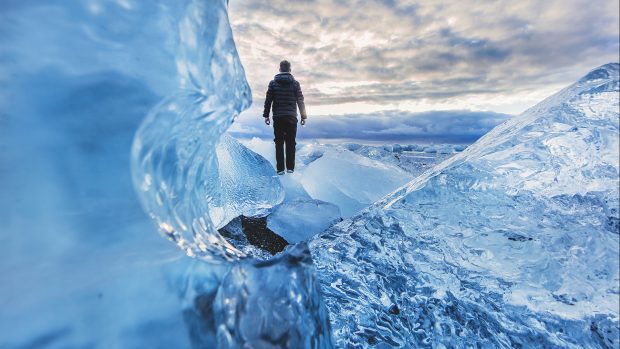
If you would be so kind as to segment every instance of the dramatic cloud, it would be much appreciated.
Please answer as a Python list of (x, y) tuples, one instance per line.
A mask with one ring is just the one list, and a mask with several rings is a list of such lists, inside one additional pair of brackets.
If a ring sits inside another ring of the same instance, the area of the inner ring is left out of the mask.
[(254, 106), (248, 113), (259, 114), (267, 85), (277, 71), (279, 61), (285, 58), (291, 61), (294, 75), (302, 84), (310, 116), (379, 113), (389, 110), (420, 112), (439, 110), (481, 110), (517, 114), (585, 74), (592, 68), (619, 59), (619, 4), (617, 0), (602, 0), (595, 3), (586, 0), (462, 1), (433, 0), (423, 1), (401, 0), (232, 0), (230, 4), (230, 15), (236, 42), (250, 84), (253, 90)]
[[(308, 127), (298, 127), (298, 139), (340, 139), (364, 142), (371, 140), (378, 142), (398, 142), (415, 144), (435, 142), (437, 143), (470, 144), (500, 123), (508, 119), (508, 115), (489, 112), (451, 111), (412, 113), (395, 111), (387, 111), (371, 114), (351, 114), (335, 116), (322, 116), (314, 118), (308, 122)], [(273, 131), (263, 123), (262, 117), (244, 114), (243, 119), (233, 125), (230, 131), (234, 136), (241, 138), (259, 137), (260, 138), (273, 138)]]

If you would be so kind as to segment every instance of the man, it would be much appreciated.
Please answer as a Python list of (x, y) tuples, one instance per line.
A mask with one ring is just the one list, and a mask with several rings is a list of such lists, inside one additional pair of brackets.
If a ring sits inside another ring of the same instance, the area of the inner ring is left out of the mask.
[[(273, 112), (274, 139), (276, 151), (276, 164), (278, 175), (284, 175), (285, 165), (288, 173), (293, 173), (295, 165), (295, 154), (297, 123), (297, 106), (301, 116), (301, 125), (305, 125), (307, 117), (305, 109), (304, 99), (299, 82), (295, 80), (291, 73), (291, 67), (289, 62), (285, 60), (280, 63), (280, 71), (269, 84), (265, 100), (263, 117), (266, 124), (270, 125), (269, 113), (271, 108)], [(286, 161), (285, 159), (284, 144), (286, 147)]]

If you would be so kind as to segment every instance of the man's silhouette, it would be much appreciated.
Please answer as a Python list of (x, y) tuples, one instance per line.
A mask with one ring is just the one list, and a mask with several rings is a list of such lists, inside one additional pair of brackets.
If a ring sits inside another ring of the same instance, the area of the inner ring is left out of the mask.
[[(273, 112), (274, 139), (276, 151), (276, 165), (278, 174), (283, 176), (286, 164), (286, 172), (293, 173), (295, 165), (295, 154), (297, 123), (297, 107), (299, 107), (301, 118), (301, 125), (305, 125), (307, 117), (305, 109), (304, 99), (299, 82), (295, 80), (291, 72), (290, 63), (285, 60), (280, 63), (280, 71), (269, 84), (264, 105), (264, 112), (263, 116), (266, 124), (270, 124), (269, 114), (271, 108)], [(285, 162), (284, 146), (286, 144), (286, 160)]]

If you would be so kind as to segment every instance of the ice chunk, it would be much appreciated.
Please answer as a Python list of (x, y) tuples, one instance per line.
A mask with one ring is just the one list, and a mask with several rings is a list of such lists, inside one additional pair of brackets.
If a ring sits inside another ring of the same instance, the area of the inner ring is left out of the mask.
[[(204, 196), (196, 188), (219, 184), (211, 179), (225, 167), (216, 167), (216, 143), (237, 112), (250, 104), (250, 94), (234, 45), (227, 18), (226, 0), (132, 1), (96, 1), (69, 0), (49, 2), (44, 1), (2, 2), (0, 14), (0, 149), (0, 219), (2, 226), (0, 269), (0, 348), (187, 348), (196, 334), (191, 317), (178, 297), (185, 286), (185, 264), (193, 260), (157, 235), (135, 196), (128, 160), (133, 137), (141, 120), (162, 98), (167, 98), (150, 113), (158, 121), (144, 124), (136, 143), (138, 190), (148, 188), (161, 191), (146, 198), (148, 207), (162, 207), (161, 228), (167, 231), (183, 226), (197, 233), (210, 223), (209, 199), (216, 200), (216, 195)], [(205, 290), (218, 289), (225, 274), (217, 274), (219, 266), (227, 271), (231, 264), (210, 264), (196, 260), (195, 264), (218, 275), (212, 276), (197, 273), (193, 280)], [(311, 338), (329, 338), (329, 324), (311, 327), (309, 317), (325, 313), (298, 304), (298, 309), (306, 309), (304, 328), (289, 326)], [(300, 262), (296, 273), (285, 274), (269, 286), (291, 285), (287, 276), (304, 275), (305, 282), (313, 277), (313, 270)], [(318, 304), (321, 300), (315, 283), (305, 289), (302, 305)], [(200, 235), (201, 242), (213, 248), (220, 241), (213, 235)], [(230, 141), (224, 149), (237, 149), (242, 160), (253, 156)], [(212, 305), (203, 298), (190, 298), (201, 311)], [(262, 312), (250, 314), (268, 319), (271, 304), (262, 303)], [(238, 164), (264, 166), (262, 159)], [(214, 259), (222, 260), (220, 249), (212, 249)], [(189, 245), (195, 241), (193, 235), (183, 235)], [(293, 263), (286, 256), (277, 263)], [(200, 208), (190, 203), (206, 200)], [(301, 290), (288, 302), (297, 302)], [(217, 325), (213, 317), (202, 320)]]
[(597, 69), (581, 80), (493, 130), (467, 149), (432, 169), (353, 218), (338, 224), (310, 243), (339, 347), (345, 347), (364, 342), (406, 347), (425, 345), (452, 347), (484, 346), (497, 347), (613, 347), (619, 345), (619, 236), (618, 232), (619, 172), (619, 113), (618, 64), (608, 64)]
[[(445, 144), (442, 148), (450, 150), (442, 153), (426, 153), (411, 150), (418, 147), (414, 145), (404, 146), (394, 145), (378, 146), (349, 143), (337, 144), (299, 143), (297, 145), (296, 164), (295, 173), (279, 177), (286, 193), (284, 201), (292, 201), (298, 199), (308, 199), (312, 196), (304, 186), (317, 185), (319, 190), (323, 183), (324, 177), (315, 178), (315, 170), (311, 170), (309, 177), (306, 171), (309, 167), (314, 168), (313, 163), (321, 158), (326, 152), (344, 158), (353, 157), (348, 161), (332, 164), (340, 171), (350, 165), (351, 161), (360, 161), (367, 167), (375, 167), (373, 174), (391, 171), (395, 173), (408, 172), (409, 176), (405, 175), (401, 182), (397, 180), (393, 185), (386, 184), (385, 188), (376, 195), (375, 199), (405, 183), (410, 179), (453, 155), (454, 146)], [(274, 146), (273, 141), (254, 138), (250, 140), (242, 141), (247, 147), (269, 159), (275, 168)], [(353, 201), (349, 200), (354, 210), (358, 210), (370, 204), (373, 201)], [(382, 175), (378, 177), (383, 183), (391, 181), (389, 177)], [(335, 197), (340, 199), (341, 205), (347, 199), (336, 193)], [(344, 174), (353, 176), (354, 169)], [(327, 201), (328, 196), (321, 196), (320, 200)], [(370, 161), (362, 159), (357, 155), (370, 159)], [(331, 180), (328, 175), (327, 184)], [(352, 181), (347, 184), (354, 184)]]
[(367, 158), (344, 149), (329, 148), (322, 156), (308, 165), (303, 174), (302, 185), (312, 198), (336, 204), (340, 209), (343, 217), (348, 217), (404, 184), (411, 180), (413, 176), (396, 166)]
[(217, 194), (208, 206), (209, 214), (217, 229), (221, 228), (233, 219), (241, 215), (252, 217), (253, 216), (265, 216), (273, 206), (281, 203), (284, 198), (284, 191), (275, 171), (271, 165), (266, 159), (250, 150), (225, 133), (221, 139), (216, 149), (218, 165), (219, 188), (216, 188)]
[(269, 261), (257, 262), (246, 260), (237, 263), (212, 265), (198, 261), (188, 266), (184, 276), (172, 281), (175, 285), (183, 285), (180, 290), (185, 306), (183, 313), (191, 333), (191, 346), (197, 348), (300, 348), (329, 349), (333, 347), (328, 316), (325, 306), (321, 298), (319, 286), (306, 243), (290, 247), (288, 253), (280, 255)]
[(284, 202), (286, 203), (299, 200), (310, 200), (312, 199), (308, 193), (307, 193), (302, 184), (303, 178), (303, 168), (299, 168), (293, 173), (288, 173), (283, 176), (279, 176), (280, 182), (284, 189), (285, 193), (285, 197)]
[(223, 138), (216, 153), (216, 146), (236, 115), (251, 103), (250, 94), (232, 39), (224, 1), (190, 1), (183, 13), (178, 27), (179, 43), (176, 56), (180, 87), (169, 91), (170, 96), (153, 109), (145, 119), (136, 134), (132, 151), (132, 173), (135, 186), (145, 209), (154, 220), (160, 230), (190, 255), (198, 255), (205, 259), (226, 260), (238, 258), (244, 255), (221, 237), (217, 229), (241, 214), (264, 214), (266, 209), (281, 202), (283, 198), (283, 191), (267, 162), (228, 136)]
[(273, 231), (285, 239), (292, 244), (307, 240), (316, 234), (324, 230), (341, 218), (340, 210), (336, 205), (318, 200), (308, 199), (297, 199), (286, 203), (277, 207), (267, 220), (267, 226)]
[[(66, 1), (2, 2), (0, 13), (0, 57), (0, 202), (0, 219), (3, 231), (0, 246), (0, 305), (0, 348), (93, 348), (186, 347), (190, 345), (175, 285), (168, 284), (164, 274), (189, 260), (177, 248), (157, 235), (135, 196), (128, 162), (133, 136), (142, 118), (171, 90), (178, 86), (175, 52), (178, 42), (179, 21), (191, 1)], [(213, 17), (226, 17), (224, 1), (206, 2)]]

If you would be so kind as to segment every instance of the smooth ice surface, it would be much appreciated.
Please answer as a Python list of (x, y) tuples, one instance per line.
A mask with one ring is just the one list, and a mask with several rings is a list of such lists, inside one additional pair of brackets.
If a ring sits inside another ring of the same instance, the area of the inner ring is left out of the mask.
[(381, 345), (453, 347), (480, 346), (503, 347), (615, 347), (619, 345), (618, 315), (619, 303), (619, 230), (618, 221), (619, 137), (618, 64), (608, 64), (589, 73), (584, 78), (496, 128), (461, 153), (434, 168), (358, 215), (335, 226), (310, 243), (339, 347)]
[(407, 172), (393, 165), (368, 158), (344, 149), (327, 148), (321, 157), (310, 163), (304, 171), (302, 183), (303, 187), (313, 198), (336, 204), (340, 209), (343, 217), (348, 217), (414, 178)]
[(267, 227), (281, 236), (290, 243), (296, 243), (307, 240), (326, 229), (332, 224), (340, 220), (341, 216), (340, 210), (336, 205), (318, 200), (310, 199), (297, 199), (278, 206), (274, 211), (267, 219)]

